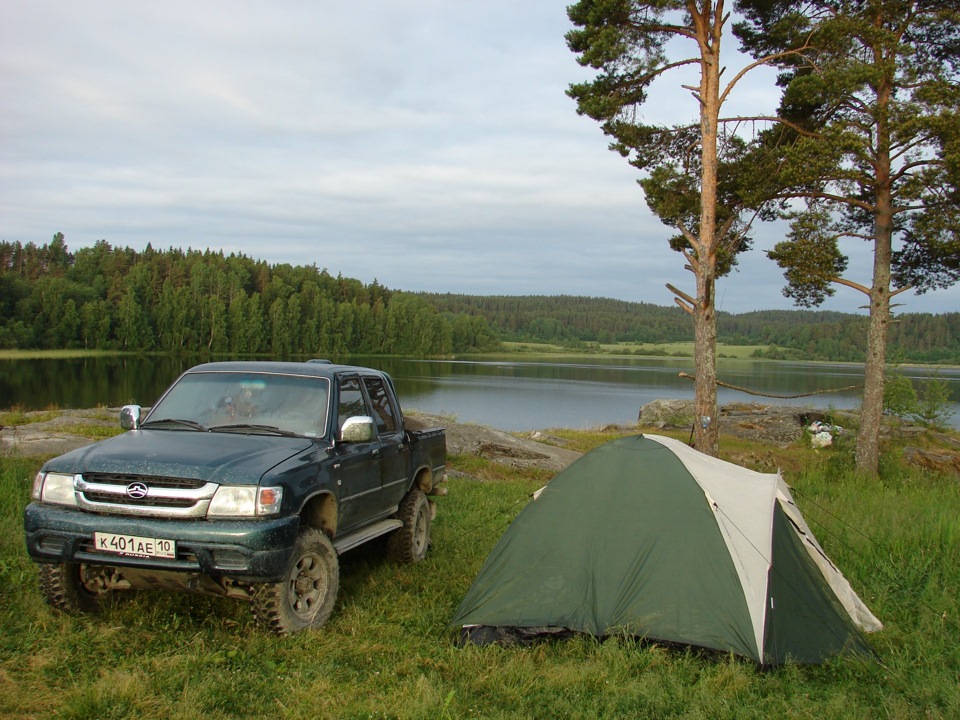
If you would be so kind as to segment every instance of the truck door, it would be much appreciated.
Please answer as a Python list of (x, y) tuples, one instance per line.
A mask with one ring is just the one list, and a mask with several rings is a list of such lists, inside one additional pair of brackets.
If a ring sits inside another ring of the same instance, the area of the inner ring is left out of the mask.
[(364, 376), (363, 381), (369, 399), (373, 417), (376, 423), (380, 440), (381, 460), (382, 503), (385, 509), (391, 512), (395, 511), (410, 486), (409, 448), (404, 441), (403, 429), (393, 395), (387, 388), (382, 377), (375, 376)]
[[(335, 451), (334, 476), (338, 492), (338, 533), (348, 530), (382, 513), (383, 502), (381, 496), (381, 460), (380, 441), (375, 437), (372, 442), (358, 443), (337, 443)], [(359, 377), (341, 377), (338, 381), (338, 401), (335, 429), (336, 433), (349, 417), (371, 415), (364, 398)]]

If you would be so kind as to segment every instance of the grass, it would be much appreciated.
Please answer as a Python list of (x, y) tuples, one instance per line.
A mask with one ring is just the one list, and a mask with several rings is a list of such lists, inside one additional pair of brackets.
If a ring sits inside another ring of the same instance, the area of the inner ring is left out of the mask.
[(63, 414), (57, 410), (51, 410), (29, 413), (24, 411), (18, 407), (3, 411), (0, 411), (0, 426), (8, 427), (34, 424), (54, 420)]
[[(65, 432), (94, 440), (101, 440), (120, 434), (125, 431), (119, 425), (116, 411), (106, 408), (98, 408), (82, 412), (83, 416), (75, 422), (60, 426)], [(53, 408), (37, 411), (25, 411), (19, 407), (14, 407), (7, 410), (0, 411), (0, 427), (13, 429), (37, 424), (54, 422), (54, 424), (64, 416), (64, 412)], [(55, 432), (57, 428), (53, 427), (50, 432)]]
[(102, 357), (129, 354), (121, 351), (107, 350), (61, 349), (52, 350), (48, 349), (0, 349), (0, 360), (50, 359), (68, 359), (86, 357)]
[[(788, 666), (763, 672), (746, 660), (613, 638), (603, 641), (583, 637), (521, 648), (457, 646), (447, 624), (494, 542), (545, 477), (534, 471), (520, 473), (470, 457), (452, 457), (450, 466), (464, 474), (452, 478), (434, 525), (434, 547), (424, 563), (403, 567), (389, 563), (377, 542), (341, 557), (341, 590), (335, 615), (324, 629), (283, 639), (264, 634), (253, 623), (245, 604), (221, 599), (168, 593), (141, 593), (117, 603), (98, 616), (60, 615), (40, 599), (34, 566), (24, 554), (21, 517), (38, 462), (27, 458), (0, 458), (0, 717), (9, 718), (365, 718), (858, 718), (960, 718), (958, 625), (960, 572), (960, 488), (955, 477), (933, 477), (888, 464), (880, 480), (863, 480), (828, 452), (808, 455), (787, 478), (820, 541), (887, 628), (871, 638), (880, 660), (839, 659), (823, 666)], [(609, 432), (550, 431), (585, 449), (612, 437)]]
[[(694, 345), (693, 341), (666, 343), (637, 343), (633, 342), (605, 343), (592, 342), (574, 346), (529, 341), (531, 342), (503, 342), (504, 352), (520, 355), (593, 355), (663, 357), (694, 357)], [(770, 345), (732, 345), (717, 343), (717, 358), (740, 359), (753, 359), (753, 353), (757, 350), (768, 350)]]

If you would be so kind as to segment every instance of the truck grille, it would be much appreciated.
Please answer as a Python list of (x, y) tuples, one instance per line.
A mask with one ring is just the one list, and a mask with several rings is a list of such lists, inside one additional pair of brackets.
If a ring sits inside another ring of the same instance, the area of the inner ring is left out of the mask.
[(151, 487), (162, 488), (191, 489), (198, 489), (206, 485), (206, 481), (190, 479), (170, 477), (144, 476), (132, 474), (89, 473), (82, 476), (88, 483), (105, 484), (126, 487), (132, 483), (142, 482)]
[(79, 506), (86, 510), (103, 513), (173, 518), (195, 518), (205, 516), (210, 502), (219, 484), (190, 479), (117, 474), (92, 473), (76, 477), (75, 486)]

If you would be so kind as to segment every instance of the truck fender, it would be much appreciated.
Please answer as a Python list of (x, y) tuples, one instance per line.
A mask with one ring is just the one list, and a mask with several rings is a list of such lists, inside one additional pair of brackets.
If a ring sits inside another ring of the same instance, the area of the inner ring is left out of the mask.
[(301, 525), (318, 529), (331, 539), (336, 535), (338, 511), (336, 498), (330, 492), (322, 492), (310, 498), (305, 504), (300, 513)]
[(430, 495), (433, 489), (433, 473), (430, 467), (422, 467), (417, 470), (413, 485), (414, 488), (418, 488), (423, 491), (426, 495)]

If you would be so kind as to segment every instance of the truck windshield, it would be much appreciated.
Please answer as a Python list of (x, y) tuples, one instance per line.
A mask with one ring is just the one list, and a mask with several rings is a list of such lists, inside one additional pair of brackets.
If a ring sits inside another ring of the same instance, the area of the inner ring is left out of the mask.
[[(151, 424), (163, 420), (192, 421), (212, 430), (220, 426), (258, 425), (274, 427), (282, 431), (310, 437), (321, 437), (325, 433), (328, 401), (328, 381), (324, 378), (293, 375), (217, 371), (193, 373), (183, 375), (155, 406), (145, 420)], [(177, 423), (170, 423), (166, 429), (176, 429)], [(163, 427), (162, 423), (154, 427)]]

